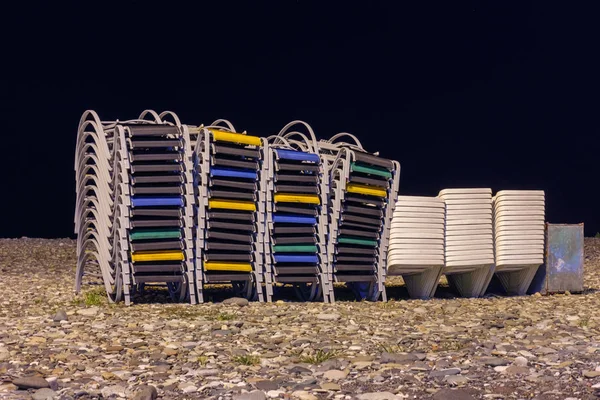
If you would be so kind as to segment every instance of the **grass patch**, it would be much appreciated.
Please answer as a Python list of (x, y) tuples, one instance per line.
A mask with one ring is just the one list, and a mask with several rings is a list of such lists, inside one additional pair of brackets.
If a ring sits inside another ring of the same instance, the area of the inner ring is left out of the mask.
[(108, 301), (106, 292), (104, 286), (96, 286), (87, 291), (82, 293), (70, 301), (72, 306), (80, 307), (85, 306), (89, 307), (94, 306), (100, 306), (105, 305)]
[(582, 328), (585, 327), (589, 326), (589, 322), (590, 318), (588, 317), (584, 317), (586, 318), (581, 318), (578, 322), (578, 326)]
[(164, 309), (160, 310), (160, 315), (168, 319), (194, 319), (205, 314), (197, 307), (181, 306), (176, 307), (168, 307)]
[(332, 359), (338, 356), (338, 353), (334, 351), (327, 351), (319, 349), (313, 354), (305, 355), (300, 357), (300, 361), (304, 363), (313, 364), (320, 364), (330, 359)]
[(396, 308), (397, 302), (393, 299), (386, 302), (378, 302), (376, 303), (378, 308), (385, 309), (389, 309)]
[(460, 350), (465, 347), (465, 343), (462, 342), (457, 340), (447, 340), (436, 343), (432, 345), (432, 349), (434, 352), (447, 351), (456, 351)]
[(206, 356), (199, 356), (197, 359), (198, 364), (202, 366), (204, 366), (208, 363), (208, 359), (210, 359)]
[(102, 288), (98, 288), (101, 290), (95, 289), (85, 293), (83, 300), (85, 305), (89, 307), (92, 306), (100, 306), (106, 302), (106, 293)]
[(260, 359), (258, 356), (254, 355), (242, 355), (238, 356), (233, 356), (233, 361), (237, 363), (242, 365), (251, 366), (256, 365), (260, 363)]
[(227, 313), (219, 313), (216, 317), (217, 320), (220, 321), (226, 321), (233, 320), (235, 317), (235, 315)]
[(390, 353), (403, 353), (410, 352), (410, 348), (409, 350), (406, 346), (401, 345), (381, 344), (380, 346), (379, 344), (379, 349), (381, 352)]
[(84, 305), (85, 304), (84, 299), (80, 297), (76, 297), (71, 301), (71, 305), (73, 306), (80, 307)]

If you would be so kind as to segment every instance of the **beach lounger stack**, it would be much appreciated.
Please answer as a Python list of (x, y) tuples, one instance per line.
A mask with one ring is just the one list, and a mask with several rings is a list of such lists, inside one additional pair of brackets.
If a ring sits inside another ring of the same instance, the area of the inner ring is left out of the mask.
[(113, 121), (102, 121), (95, 111), (88, 110), (82, 116), (79, 122), (75, 157), (76, 193), (76, 202), (74, 220), (74, 231), (77, 236), (77, 263), (75, 285), (75, 292), (79, 293), (85, 276), (102, 279), (109, 299), (114, 302), (121, 300), (123, 293), (123, 279), (117, 255), (119, 247), (114, 245), (117, 228), (114, 217), (119, 207), (115, 192), (119, 192), (121, 186), (119, 180), (124, 176), (120, 173), (125, 162), (122, 158), (125, 153), (119, 149), (124, 144), (119, 139), (115, 128), (117, 124)]
[(193, 164), (190, 143), (184, 127), (166, 123), (160, 118), (146, 123), (127, 124), (122, 126), (126, 137), (129, 165), (129, 177), (130, 203), (127, 234), (131, 264), (131, 283), (139, 288), (149, 284), (166, 284), (172, 296), (181, 301), (189, 294), (191, 303), (196, 303), (194, 290), (193, 213), (194, 202), (193, 179)]
[[(398, 191), (400, 167), (398, 162), (385, 159), (366, 152), (355, 137), (346, 133), (333, 136), (328, 142), (319, 142), (320, 150), (324, 157), (335, 155), (335, 160), (329, 162), (330, 185), (329, 190), (329, 212), (330, 218), (328, 242), (328, 252), (330, 273), (334, 282), (342, 282), (354, 289), (358, 298), (373, 300), (381, 298), (386, 302), (385, 283), (388, 244), (392, 214)], [(345, 136), (350, 137), (355, 143), (335, 142)]]
[[(79, 127), (77, 166), (78, 183), (76, 215), (76, 230), (78, 234), (78, 263), (76, 279), (76, 292), (80, 290), (84, 267), (90, 263), (99, 265), (110, 301), (124, 300), (129, 305), (134, 290), (149, 284), (166, 284), (173, 298), (184, 299), (193, 285), (193, 250), (192, 231), (193, 195), (192, 180), (193, 172), (192, 155), (182, 127), (163, 121), (171, 116), (178, 120), (175, 114), (168, 112), (159, 115), (151, 110), (146, 110), (136, 120), (101, 122), (94, 111), (85, 112)], [(192, 294), (190, 301), (195, 302)]]
[(223, 283), (232, 284), (235, 294), (246, 298), (263, 300), (262, 287), (261, 254), (259, 250), (258, 213), (264, 212), (263, 206), (259, 201), (258, 185), (260, 177), (262, 142), (261, 138), (240, 133), (235, 133), (232, 126), (226, 126), (217, 122), (213, 125), (201, 128), (195, 148), (196, 156), (196, 176), (197, 199), (196, 266), (202, 265), (196, 275), (196, 287), (199, 301), (204, 301), (203, 292), (205, 284)]
[(494, 268), (494, 263), (492, 209), (492, 190), (487, 188), (479, 189), (447, 189), (440, 191), (438, 197), (444, 200), (446, 208), (445, 243), (445, 266), (443, 272), (446, 276), (450, 284), (454, 286), (461, 296), (468, 297), (477, 297), (482, 295), (485, 291)]
[(388, 276), (397, 275), (402, 276), (411, 297), (424, 299), (432, 297), (435, 293), (445, 263), (444, 244), (445, 214), (445, 204), (442, 199), (435, 197), (409, 196), (398, 196), (391, 223), (388, 258)]
[(545, 195), (543, 191), (531, 190), (504, 190), (497, 193), (493, 200), (494, 210), (494, 229), (496, 274), (508, 294), (525, 295), (539, 266), (544, 263), (545, 217)]
[[(324, 183), (328, 178), (325, 174), (318, 152), (316, 139), (310, 126), (300, 121), (294, 121), (284, 127), (278, 135), (269, 137), (264, 149), (261, 191), (264, 195), (266, 206), (266, 213), (264, 223), (264, 267), (267, 302), (272, 300), (274, 284), (292, 284), (298, 297), (304, 301), (313, 301), (319, 299), (322, 293), (324, 302), (329, 302), (330, 290), (328, 285), (326, 243), (327, 219), (327, 188)], [(290, 129), (297, 125), (304, 126), (308, 132), (308, 136)]]

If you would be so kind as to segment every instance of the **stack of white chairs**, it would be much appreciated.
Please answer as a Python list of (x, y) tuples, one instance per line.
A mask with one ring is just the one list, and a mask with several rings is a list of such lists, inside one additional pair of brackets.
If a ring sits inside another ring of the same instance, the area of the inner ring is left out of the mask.
[(531, 283), (539, 266), (544, 263), (545, 209), (545, 195), (543, 191), (512, 190), (505, 190), (497, 193), (493, 200), (494, 208), (494, 229), (496, 274), (508, 294), (524, 295)]
[(490, 188), (476, 189), (460, 189), (443, 189), (438, 195), (446, 203), (445, 250), (445, 267), (443, 271), (450, 284), (454, 286), (463, 297), (479, 297), (484, 293), (491, 278), (494, 270), (494, 248), (492, 210), (492, 192)]
[(387, 270), (387, 276), (401, 275), (411, 297), (425, 299), (434, 296), (444, 265), (444, 242), (445, 204), (442, 199), (434, 197), (408, 196), (399, 196), (396, 203), (391, 224)]

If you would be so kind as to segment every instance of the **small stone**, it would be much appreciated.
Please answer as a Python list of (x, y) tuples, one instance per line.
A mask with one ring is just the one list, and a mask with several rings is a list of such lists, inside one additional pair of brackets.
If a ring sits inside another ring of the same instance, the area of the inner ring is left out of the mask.
[(67, 313), (63, 310), (62, 309), (57, 311), (53, 318), (53, 322), (67, 321), (68, 320)]
[(203, 369), (195, 371), (195, 375), (205, 377), (213, 376), (217, 376), (219, 374), (219, 370), (215, 368), (211, 369)]
[(503, 372), (507, 369), (508, 369), (508, 366), (496, 366), (495, 368), (494, 366), (494, 371), (502, 373)]
[(95, 316), (98, 314), (99, 310), (99, 308), (97, 307), (89, 307), (91, 308), (86, 308), (78, 310), (77, 309), (77, 313), (78, 315), (87, 316)]
[(6, 383), (4, 384), (0, 384), (0, 393), (6, 392), (10, 392), (18, 390), (18, 387), (14, 385), (11, 383)]
[(28, 344), (36, 345), (45, 344), (47, 341), (48, 340), (44, 337), (38, 336), (34, 336), (30, 338), (27, 340)]
[(165, 348), (163, 352), (165, 355), (169, 356), (173, 356), (178, 354), (178, 351), (175, 349), (169, 348)]
[(429, 375), (431, 377), (443, 377), (449, 375), (456, 375), (460, 374), (461, 370), (458, 368), (450, 368), (452, 369), (448, 369), (436, 371), (432, 371)]
[(529, 373), (529, 369), (525, 367), (513, 365), (507, 368), (502, 372), (509, 375), (524, 375)]
[(417, 357), (413, 354), (392, 353), (384, 352), (381, 356), (380, 362), (383, 363), (409, 364), (415, 361), (417, 361)]
[(434, 400), (476, 400), (473, 396), (466, 391), (461, 389), (442, 389), (437, 391), (432, 398)]
[(267, 397), (270, 398), (278, 398), (282, 395), (285, 394), (285, 391), (279, 390), (272, 390), (267, 392)]
[(546, 347), (540, 347), (542, 348), (538, 348), (537, 351), (538, 352), (541, 354), (545, 354), (545, 355), (557, 353), (555, 352), (558, 352), (554, 349)]
[(584, 371), (583, 374), (584, 377), (590, 379), (595, 378), (600, 376), (600, 371)]
[(325, 383), (321, 384), (321, 388), (324, 390), (333, 391), (340, 391), (341, 389), (340, 385), (336, 383), (330, 382)]
[(108, 380), (115, 379), (116, 377), (116, 375), (111, 372), (107, 371), (103, 372), (102, 371), (101, 375), (103, 379)]
[(51, 390), (57, 391), (59, 387), (58, 386), (58, 381), (57, 377), (52, 376), (54, 377), (47, 377), (46, 380), (49, 384)]
[(293, 366), (289, 371), (290, 373), (295, 374), (310, 374), (313, 372), (309, 369), (301, 366)]
[(243, 298), (233, 297), (234, 298), (229, 298), (224, 300), (222, 303), (226, 305), (236, 305), (240, 307), (244, 307), (249, 305), (249, 301), (247, 299)]
[(122, 346), (118, 345), (114, 345), (112, 346), (108, 346), (106, 350), (107, 353), (117, 353), (123, 350), (125, 348)]
[(358, 362), (354, 362), (353, 365), (355, 369), (359, 370), (363, 370), (368, 368), (372, 366), (373, 364), (373, 362), (369, 361), (360, 361)]
[(462, 385), (468, 383), (468, 379), (464, 376), (460, 375), (453, 375), (451, 376), (446, 376), (444, 380), (446, 382), (451, 385), (455, 386)]
[(317, 319), (321, 320), (330, 321), (335, 321), (341, 318), (340, 314), (334, 313), (321, 313), (317, 315)]
[(348, 371), (334, 370), (328, 370), (323, 374), (323, 378), (329, 380), (335, 381), (343, 379), (348, 375)]
[(187, 383), (189, 384), (184, 384), (179, 386), (183, 393), (190, 394), (188, 393), (193, 393), (197, 392), (198, 388), (192, 384)]
[(509, 364), (509, 360), (497, 357), (483, 357), (479, 360), (483, 363), (488, 366), (502, 366), (507, 365)]
[(520, 350), (518, 353), (525, 357), (530, 358), (535, 358), (535, 355), (528, 351), (524, 350)]
[(306, 391), (301, 390), (295, 391), (294, 391), (291, 396), (302, 400), (318, 400), (318, 398), (310, 393)]
[(263, 391), (259, 390), (255, 390), (255, 391), (240, 394), (233, 397), (234, 400), (266, 400), (267, 396), (266, 395)]
[(57, 396), (56, 392), (48, 388), (42, 388), (33, 393), (32, 398), (34, 400), (53, 400)]
[(280, 387), (279, 386), (276, 382), (268, 380), (262, 380), (255, 383), (256, 388), (261, 390), (264, 391), (276, 390)]
[(158, 393), (156, 388), (154, 386), (150, 385), (142, 385), (137, 388), (134, 398), (132, 399), (135, 400), (154, 400), (158, 397)]
[(599, 383), (592, 385), (591, 388), (596, 389), (600, 389), (600, 383)]
[(49, 382), (44, 379), (45, 378), (32, 376), (33, 377), (24, 377), (13, 379), (12, 383), (20, 389), (33, 389), (50, 388)]
[(399, 398), (399, 397), (390, 392), (371, 392), (367, 393), (361, 394), (356, 397), (359, 400), (395, 400)]
[(520, 356), (515, 358), (514, 363), (516, 366), (525, 367), (528, 365), (528, 360), (524, 357)]
[(111, 385), (113, 386), (108, 386), (104, 387), (101, 389), (101, 393), (103, 397), (107, 398), (111, 396), (124, 397), (126, 396), (126, 389), (124, 386), (120, 385)]
[(560, 369), (561, 368), (565, 368), (573, 364), (573, 361), (566, 361), (564, 362), (563, 362), (557, 365), (556, 367)]

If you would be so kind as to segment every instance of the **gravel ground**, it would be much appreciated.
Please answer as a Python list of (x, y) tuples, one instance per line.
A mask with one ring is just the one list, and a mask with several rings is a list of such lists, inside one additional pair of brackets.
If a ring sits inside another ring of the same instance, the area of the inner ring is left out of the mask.
[[(82, 294), (74, 297), (75, 242), (71, 240), (0, 239), (0, 399), (96, 398), (177, 399), (253, 399), (278, 398), (309, 399), (443, 399), (452, 400), (485, 399), (597, 399), (600, 395), (600, 292), (600, 239), (586, 239), (585, 294), (576, 295), (471, 298), (454, 298), (443, 288), (437, 292), (443, 297), (427, 301), (407, 300), (403, 288), (392, 288), (389, 293), (398, 298), (387, 303), (340, 301), (333, 305), (280, 301), (270, 304), (218, 303), (193, 306), (171, 303), (164, 290), (152, 290), (132, 307), (108, 304), (98, 287), (87, 286)], [(211, 291), (214, 301), (222, 297), (218, 290)]]

